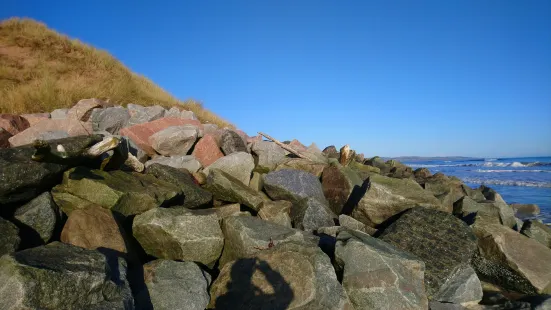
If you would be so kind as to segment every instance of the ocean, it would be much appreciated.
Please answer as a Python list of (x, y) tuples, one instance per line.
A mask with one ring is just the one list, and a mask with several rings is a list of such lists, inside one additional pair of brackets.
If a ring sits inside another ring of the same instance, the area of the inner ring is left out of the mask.
[(547, 223), (551, 223), (551, 157), (527, 157), (525, 158), (491, 158), (470, 160), (436, 161), (428, 161), (402, 162), (415, 169), (422, 167), (428, 168), (433, 174), (439, 172), (460, 178), (468, 186), (475, 188), (483, 184), (496, 190), (504, 199), (508, 203), (536, 203), (542, 211), (537, 217)]

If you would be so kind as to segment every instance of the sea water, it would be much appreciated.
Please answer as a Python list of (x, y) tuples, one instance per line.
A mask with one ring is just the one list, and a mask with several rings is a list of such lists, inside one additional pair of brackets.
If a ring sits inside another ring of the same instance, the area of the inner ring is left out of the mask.
[(413, 168), (427, 167), (433, 173), (441, 172), (447, 175), (455, 176), (459, 178), (469, 186), (474, 188), (483, 184), (496, 190), (504, 199), (508, 203), (534, 203), (539, 205), (541, 212), (537, 217), (541, 219), (546, 223), (551, 223), (551, 157), (528, 157), (524, 158), (491, 158), (471, 160), (439, 161), (425, 161), (403, 162)]

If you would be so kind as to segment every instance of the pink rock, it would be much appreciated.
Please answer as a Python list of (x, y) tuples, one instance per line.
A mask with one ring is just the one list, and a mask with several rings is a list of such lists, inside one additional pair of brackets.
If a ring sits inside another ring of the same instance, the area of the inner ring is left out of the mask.
[(0, 128), (0, 148), (8, 148), (9, 146), (9, 139), (12, 135), (7, 131), (2, 128)]
[(200, 122), (196, 120), (167, 117), (168, 118), (163, 118), (153, 121), (124, 128), (120, 130), (120, 135), (128, 137), (139, 147), (150, 156), (155, 155), (156, 153), (149, 141), (150, 136), (166, 128), (171, 126), (194, 125), (202, 129), (202, 126)]
[(33, 126), (15, 135), (9, 139), (10, 145), (13, 147), (29, 144), (35, 140), (40, 138), (43, 133), (51, 131), (62, 131), (67, 132), (69, 136), (88, 135), (92, 133), (92, 128), (91, 123), (83, 122), (72, 119), (46, 119), (39, 122)]
[(22, 131), (23, 131), (28, 128), (29, 128), (29, 122), (24, 118), (18, 115), (10, 114), (0, 114), (0, 127), (2, 128), (8, 132), (12, 135), (15, 135)]
[(293, 149), (298, 150), (296, 151), (302, 152), (307, 150), (307, 147), (306, 147), (300, 142), (296, 139), (295, 139), (291, 141), (289, 145), (293, 147)]
[(34, 126), (37, 123), (45, 119), (50, 119), (50, 113), (35, 113), (33, 114), (22, 114), (21, 117), (25, 118), (29, 123), (30, 126)]
[(95, 98), (89, 99), (83, 99), (78, 102), (68, 111), (67, 118), (70, 118), (83, 121), (88, 121), (94, 108), (104, 108), (114, 106), (111, 104)]
[(213, 163), (220, 158), (224, 156), (220, 149), (218, 144), (215, 138), (212, 134), (205, 134), (197, 143), (192, 154), (194, 155), (197, 160), (201, 163), (203, 167), (206, 167)]
[(263, 141), (263, 136), (259, 134), (259, 135), (251, 137), (249, 135), (247, 138), (247, 143), (252, 143), (256, 142)]

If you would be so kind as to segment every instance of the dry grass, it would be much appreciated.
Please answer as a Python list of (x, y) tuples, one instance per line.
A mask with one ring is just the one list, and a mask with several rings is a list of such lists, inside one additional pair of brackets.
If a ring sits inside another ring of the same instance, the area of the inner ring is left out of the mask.
[(11, 18), (0, 23), (0, 113), (23, 113), (48, 112), (58, 108), (69, 108), (80, 99), (92, 98), (108, 99), (112, 102), (123, 105), (134, 103), (145, 105), (153, 105), (157, 104), (167, 107), (177, 106), (194, 112), (201, 121), (216, 124), (223, 127), (232, 125), (202, 107), (201, 103), (194, 100), (180, 101), (145, 77), (133, 73), (120, 62), (108, 53), (48, 29), (46, 25), (30, 19)]

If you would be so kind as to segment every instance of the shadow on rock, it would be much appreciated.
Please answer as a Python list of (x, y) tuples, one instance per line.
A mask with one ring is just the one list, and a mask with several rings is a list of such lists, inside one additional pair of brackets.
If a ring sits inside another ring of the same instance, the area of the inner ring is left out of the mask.
[(226, 294), (219, 296), (216, 300), (216, 305), (215, 309), (219, 310), (232, 309), (252, 309), (280, 310), (287, 309), (294, 297), (294, 294), (291, 287), (279, 273), (271, 268), (267, 262), (256, 258), (238, 259), (234, 264), (231, 271), (231, 278), (226, 287)]

